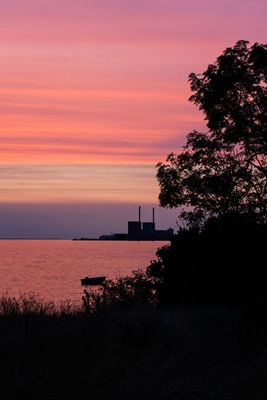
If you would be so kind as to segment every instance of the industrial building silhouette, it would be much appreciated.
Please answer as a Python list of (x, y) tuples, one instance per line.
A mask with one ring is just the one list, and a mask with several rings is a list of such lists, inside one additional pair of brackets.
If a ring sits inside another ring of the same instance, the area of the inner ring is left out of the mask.
[(155, 230), (155, 216), (154, 207), (152, 210), (152, 222), (141, 222), (141, 208), (139, 205), (139, 221), (128, 221), (128, 233), (117, 233), (109, 235), (101, 235), (98, 240), (140, 240), (138, 241), (147, 240), (170, 240), (170, 239), (174, 232), (172, 228), (165, 230)]

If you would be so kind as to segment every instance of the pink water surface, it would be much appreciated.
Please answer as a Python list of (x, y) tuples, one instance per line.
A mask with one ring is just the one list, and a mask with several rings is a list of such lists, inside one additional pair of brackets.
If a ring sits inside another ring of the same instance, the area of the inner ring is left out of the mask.
[(86, 276), (92, 276), (105, 275), (109, 279), (130, 275), (132, 270), (141, 269), (145, 270), (151, 260), (156, 259), (155, 255), (157, 248), (169, 243), (165, 242), (91, 241), (49, 240), (0, 240), (0, 295), (7, 293), (11, 295), (33, 291), (50, 300), (58, 302), (68, 299), (80, 301), (84, 289), (81, 285), (80, 279)]

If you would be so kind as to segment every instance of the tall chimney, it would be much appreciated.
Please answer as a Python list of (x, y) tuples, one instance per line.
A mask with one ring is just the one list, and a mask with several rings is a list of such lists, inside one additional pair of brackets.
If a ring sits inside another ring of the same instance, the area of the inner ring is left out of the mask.
[(154, 224), (154, 208), (153, 206), (152, 217), (153, 217), (152, 221)]
[(141, 206), (139, 206), (139, 222), (141, 222)]

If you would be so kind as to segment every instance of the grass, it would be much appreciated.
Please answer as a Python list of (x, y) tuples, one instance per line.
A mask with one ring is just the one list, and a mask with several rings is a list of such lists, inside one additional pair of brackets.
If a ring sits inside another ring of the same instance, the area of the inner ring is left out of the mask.
[(222, 399), (267, 399), (267, 318), (263, 309), (257, 314), (252, 310), (236, 311), (208, 308), (190, 308), (162, 309), (140, 304), (115, 307), (90, 314), (85, 312), (81, 302), (81, 307), (73, 306), (67, 301), (57, 308), (53, 302), (47, 302), (35, 295), (21, 295), (19, 299), (3, 296), (0, 301), (0, 392), (3, 399), (35, 400), (40, 399), (66, 399), (128, 400), (159, 399), (165, 400), (188, 399), (197, 400)]

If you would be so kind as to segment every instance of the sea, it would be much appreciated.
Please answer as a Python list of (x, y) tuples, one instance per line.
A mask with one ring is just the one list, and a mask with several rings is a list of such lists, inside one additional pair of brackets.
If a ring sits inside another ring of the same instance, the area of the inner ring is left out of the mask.
[(17, 296), (34, 292), (46, 300), (53, 300), (57, 305), (62, 301), (69, 300), (75, 302), (81, 301), (84, 289), (81, 285), (81, 277), (106, 276), (108, 280), (132, 275), (132, 271), (140, 269), (145, 271), (151, 260), (156, 260), (156, 252), (158, 248), (168, 244), (170, 242), (158, 241), (109, 241), (91, 240), (87, 241), (59, 240), (0, 240), (0, 296)]

